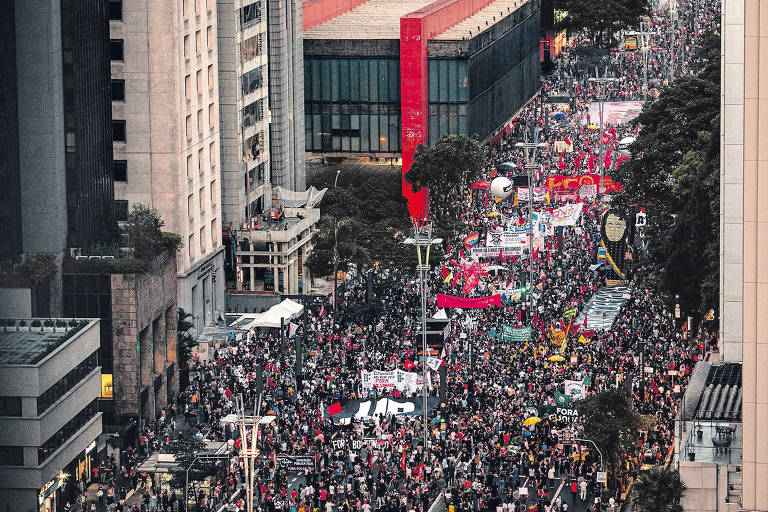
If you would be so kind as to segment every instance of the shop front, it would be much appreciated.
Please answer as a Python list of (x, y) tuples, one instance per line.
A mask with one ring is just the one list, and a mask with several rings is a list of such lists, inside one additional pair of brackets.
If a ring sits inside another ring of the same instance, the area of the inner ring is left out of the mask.
[(67, 475), (63, 471), (58, 473), (55, 477), (45, 484), (39, 491), (38, 500), (39, 512), (56, 512), (59, 510), (63, 509), (62, 491), (66, 483), (66, 479)]

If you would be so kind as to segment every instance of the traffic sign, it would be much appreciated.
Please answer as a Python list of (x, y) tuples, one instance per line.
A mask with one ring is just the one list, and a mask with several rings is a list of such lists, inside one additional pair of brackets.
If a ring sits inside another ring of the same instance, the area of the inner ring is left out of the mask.
[(607, 473), (605, 472), (597, 472), (596, 482), (599, 483), (606, 483), (607, 481)]

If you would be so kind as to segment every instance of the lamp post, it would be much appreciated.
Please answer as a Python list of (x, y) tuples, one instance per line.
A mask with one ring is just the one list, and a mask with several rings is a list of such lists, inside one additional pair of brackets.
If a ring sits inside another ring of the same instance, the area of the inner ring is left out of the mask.
[(617, 79), (608, 76), (607, 66), (601, 78), (598, 68), (596, 66), (595, 70), (596, 76), (588, 80), (598, 84), (598, 93), (596, 97), (599, 102), (600, 140), (598, 146), (599, 154), (600, 178), (598, 190), (598, 194), (600, 198), (600, 214), (602, 214), (604, 199), (604, 185), (605, 163), (603, 156), (604, 122), (604, 103), (606, 98), (605, 87), (607, 83), (615, 81)]
[(641, 49), (643, 56), (643, 67), (644, 89), (644, 100), (647, 101), (648, 97), (648, 80), (647, 78), (648, 52), (646, 36), (655, 35), (656, 31), (650, 31), (650, 22), (644, 21), (640, 23), (640, 31), (630, 31), (626, 33), (629, 35), (640, 36), (641, 42)]
[(338, 178), (341, 172), (340, 168), (339, 170), (337, 170), (334, 182), (334, 188), (337, 188), (337, 184)]
[(184, 498), (185, 511), (188, 512), (188, 499), (189, 477), (189, 473), (194, 464), (199, 460), (228, 460), (230, 455), (218, 455), (220, 456), (213, 455), (207, 456), (199, 455), (201, 456), (196, 456), (187, 468), (185, 473), (185, 500)]
[[(424, 449), (424, 454), (425, 462), (427, 459), (429, 426), (428, 424), (427, 356), (428, 352), (426, 322), (426, 308), (427, 298), (426, 278), (429, 267), (429, 254), (432, 245), (437, 245), (443, 243), (441, 238), (432, 239), (432, 224), (427, 222), (421, 223), (414, 219), (411, 235), (411, 237), (405, 239), (403, 243), (416, 246), (418, 262), (417, 270), (420, 277), (420, 283), (422, 318), (423, 381), (422, 393), (423, 397)], [(424, 257), (422, 260), (422, 248), (426, 248)]]
[(545, 147), (545, 143), (539, 141), (539, 127), (533, 129), (533, 142), (528, 142), (528, 133), (524, 131), (524, 141), (516, 143), (515, 147), (524, 149), (525, 155), (525, 168), (528, 174), (528, 193), (529, 199), (528, 203), (529, 245), (529, 277), (528, 284), (529, 312), (529, 319), (533, 319), (533, 295), (532, 291), (534, 275), (533, 258), (533, 220), (532, 216), (533, 210), (533, 186), (534, 182), (533, 175), (534, 171), (537, 167), (535, 161), (537, 149)]
[[(603, 461), (603, 456), (601, 452), (597, 446), (592, 440), (588, 439), (576, 438), (575, 441), (584, 442), (590, 443), (595, 449), (597, 452), (599, 456), (600, 460), (600, 466), (602, 471), (605, 472), (605, 469)], [(607, 475), (605, 485), (607, 486)], [(602, 499), (601, 501), (601, 509), (602, 507)], [(602, 491), (601, 489), (601, 498), (602, 496)]]

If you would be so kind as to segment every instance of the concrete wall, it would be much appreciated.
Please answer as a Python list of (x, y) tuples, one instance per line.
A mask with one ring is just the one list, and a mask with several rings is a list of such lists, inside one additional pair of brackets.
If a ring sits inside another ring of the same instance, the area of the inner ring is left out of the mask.
[(713, 463), (681, 461), (679, 467), (681, 479), (687, 487), (681, 503), (686, 511), (695, 512), (736, 512), (738, 508), (738, 503), (725, 503), (725, 499), (728, 493), (728, 466)]
[(60, 0), (15, 0), (17, 81), (20, 183), (22, 216), (23, 234), (23, 252), (60, 252), (65, 248), (67, 231), (63, 97)]
[(27, 318), (32, 317), (31, 305), (32, 293), (30, 288), (0, 288), (0, 315), (4, 318)]
[[(111, 275), (112, 287), (113, 335), (115, 413), (119, 415), (140, 415), (140, 393), (145, 387), (150, 386), (149, 402), (152, 406), (152, 418), (166, 403), (165, 377), (167, 368), (176, 361), (176, 286), (177, 282), (175, 256), (163, 256), (157, 258), (153, 264), (153, 271), (147, 275), (127, 274)], [(155, 394), (150, 384), (158, 375), (162, 375), (162, 387)], [(172, 381), (177, 382), (177, 376), (173, 376)], [(145, 418), (151, 415), (143, 414)]]

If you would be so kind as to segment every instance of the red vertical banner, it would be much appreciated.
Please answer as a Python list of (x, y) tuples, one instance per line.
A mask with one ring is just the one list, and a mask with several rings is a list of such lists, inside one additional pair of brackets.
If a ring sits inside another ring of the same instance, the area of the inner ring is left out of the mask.
[(404, 17), (400, 19), (400, 55), (402, 166), (402, 194), (407, 199), (410, 215), (414, 218), (421, 218), (428, 215), (428, 190), (424, 189), (418, 193), (414, 193), (404, 177), (410, 168), (416, 148), (419, 144), (427, 144), (428, 124), (428, 87), (427, 36), (422, 17), (417, 15), (412, 17)]

